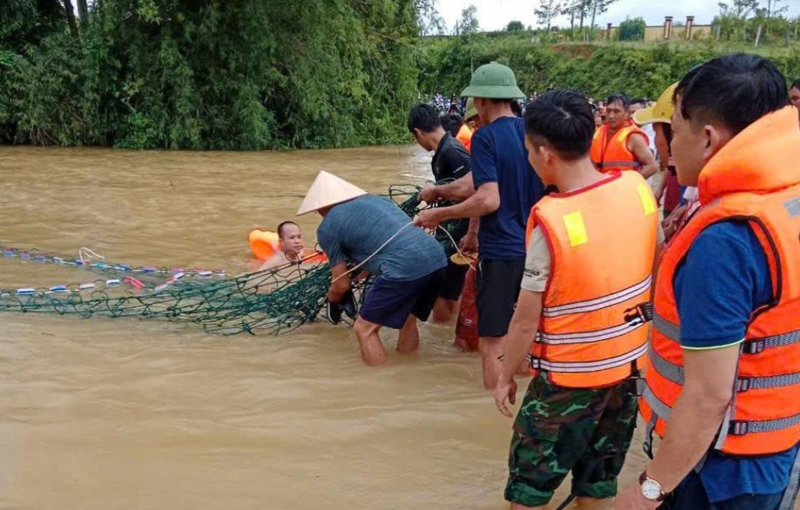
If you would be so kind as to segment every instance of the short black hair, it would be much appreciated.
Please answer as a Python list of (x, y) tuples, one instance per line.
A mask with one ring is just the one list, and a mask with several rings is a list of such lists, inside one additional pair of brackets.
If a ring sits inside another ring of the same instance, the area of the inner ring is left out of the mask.
[(800, 78), (799, 78), (793, 82), (789, 88), (794, 88), (798, 90), (800, 90)]
[(279, 238), (283, 238), (284, 231), (286, 226), (293, 225), (299, 227), (296, 222), (290, 221), (284, 221), (279, 224), (277, 228), (277, 231)]
[(548, 144), (556, 150), (561, 158), (567, 161), (573, 161), (586, 156), (590, 150), (595, 129), (594, 115), (586, 97), (581, 93), (570, 90), (553, 90), (542, 95), (527, 105), (525, 115), (525, 125), (527, 135), (532, 143), (537, 146)]
[(647, 105), (647, 100), (644, 98), (633, 98), (630, 103), (632, 104), (630, 105), (640, 104), (646, 107)]
[(408, 129), (413, 134), (418, 129), (427, 133), (431, 132), (442, 126), (437, 110), (432, 105), (421, 103), (412, 107), (409, 113), (408, 120)]
[(464, 124), (464, 119), (458, 113), (446, 114), (448, 115), (443, 116), (441, 120), (442, 126), (449, 134), (455, 137), (461, 128)]
[(610, 106), (613, 102), (621, 102), (624, 110), (626, 110), (630, 107), (631, 103), (631, 99), (625, 93), (619, 92), (611, 95), (607, 98), (606, 103), (606, 107)]
[(523, 113), (522, 108), (517, 100), (512, 100), (510, 103), (510, 108), (513, 114), (518, 117), (522, 117)]
[(755, 55), (736, 53), (716, 58), (692, 69), (679, 83), (672, 98), (676, 105), (679, 101), (681, 114), (687, 120), (695, 119), (704, 123), (717, 122), (722, 124), (735, 135), (765, 115), (785, 107), (788, 103), (788, 91), (785, 78), (773, 63), (768, 59)]

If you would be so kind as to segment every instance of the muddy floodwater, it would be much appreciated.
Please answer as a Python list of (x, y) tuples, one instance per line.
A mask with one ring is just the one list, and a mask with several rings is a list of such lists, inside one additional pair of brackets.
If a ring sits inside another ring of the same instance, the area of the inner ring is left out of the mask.
[[(265, 509), (502, 509), (511, 421), (498, 414), (490, 395), (482, 390), (479, 357), (452, 348), (453, 327), (423, 325), (419, 354), (403, 357), (390, 351), (388, 365), (374, 370), (363, 366), (352, 331), (320, 321), (279, 337), (263, 335), (214, 336), (198, 327), (155, 320), (64, 317), (5, 313), (0, 314), (0, 509), (114, 509), (224, 510)], [(75, 257), (84, 246), (114, 261), (137, 265), (225, 268), (230, 275), (247, 269), (250, 261), (244, 236), (253, 225), (273, 226), (292, 217), (318, 170), (326, 169), (370, 191), (383, 193), (391, 183), (423, 183), (430, 175), (429, 155), (412, 146), (345, 150), (247, 153), (128, 152), (111, 150), (0, 148), (0, 244)], [(88, 282), (97, 277), (83, 270), (0, 257), (0, 290)], [(640, 428), (622, 477), (624, 487), (632, 483), (644, 465)], [(299, 221), (312, 245), (319, 216), (307, 215)], [(385, 342), (393, 348), (396, 336), (387, 332)]]

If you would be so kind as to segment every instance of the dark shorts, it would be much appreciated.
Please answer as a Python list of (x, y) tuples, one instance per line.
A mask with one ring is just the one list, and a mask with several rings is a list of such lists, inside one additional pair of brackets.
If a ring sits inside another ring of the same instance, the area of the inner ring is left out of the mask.
[(476, 296), (478, 315), (478, 331), (480, 337), (501, 337), (506, 335), (511, 321), (519, 294), (525, 264), (524, 260), (499, 260), (483, 259), (478, 262), (476, 280), (477, 292)]
[(542, 506), (548, 504), (555, 491), (571, 471), (573, 476), (572, 493), (579, 497), (603, 499), (615, 496), (617, 492), (617, 478), (622, 468), (636, 426), (637, 400), (633, 379), (614, 386), (598, 389), (578, 389), (555, 386), (548, 381), (546, 374), (541, 373), (531, 381), (515, 421), (509, 456), (509, 478), (505, 493), (506, 500), (527, 506)]
[(465, 277), (469, 266), (456, 264), (448, 260), (445, 277), (439, 290), (439, 297), (452, 301), (456, 301), (460, 299), (464, 287)]
[(410, 314), (423, 321), (427, 320), (439, 295), (439, 289), (446, 275), (446, 268), (442, 268), (436, 271), (416, 280), (406, 281), (399, 281), (391, 280), (378, 276), (368, 290), (359, 314), (364, 319), (370, 322), (394, 329), (401, 329)]

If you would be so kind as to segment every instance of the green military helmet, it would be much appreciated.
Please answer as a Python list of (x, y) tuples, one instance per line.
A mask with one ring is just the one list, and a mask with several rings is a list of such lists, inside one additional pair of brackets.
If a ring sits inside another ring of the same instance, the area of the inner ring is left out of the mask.
[(474, 98), (468, 97), (466, 104), (466, 110), (464, 120), (468, 121), (473, 118), (478, 116), (478, 112), (474, 105)]
[(508, 67), (497, 62), (491, 62), (480, 67), (473, 73), (470, 85), (460, 95), (475, 98), (500, 99), (515, 99), (524, 98), (525, 94), (518, 88), (514, 72)]

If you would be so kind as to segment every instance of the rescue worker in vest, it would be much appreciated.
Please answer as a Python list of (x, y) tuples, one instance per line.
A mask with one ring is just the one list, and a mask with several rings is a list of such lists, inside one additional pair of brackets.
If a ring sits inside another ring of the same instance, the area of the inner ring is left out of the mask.
[(626, 95), (620, 93), (610, 96), (606, 103), (606, 122), (595, 132), (591, 148), (591, 159), (598, 169), (604, 172), (619, 170), (636, 170), (646, 179), (657, 173), (658, 167), (649, 146), (649, 140), (646, 134), (631, 121), (629, 112), (630, 100)]
[(673, 510), (781, 510), (794, 508), (800, 423), (800, 177), (800, 137), (796, 111), (788, 106), (786, 81), (773, 63), (757, 55), (733, 54), (714, 59), (692, 70), (680, 82), (675, 93), (672, 151), (681, 185), (698, 186), (701, 206), (668, 245), (660, 265), (654, 301), (654, 329), (640, 408), (649, 441), (653, 432), (664, 438), (653, 460), (630, 489), (616, 500), (614, 510), (651, 510), (663, 504)]
[(509, 457), (510, 474), (505, 494), (513, 509), (544, 508), (571, 470), (573, 474), (572, 494), (589, 505), (616, 495), (618, 477), (635, 429), (637, 402), (634, 377), (638, 372), (638, 361), (646, 352), (648, 330), (643, 310), (650, 297), (651, 276), (656, 250), (657, 204), (648, 183), (637, 172), (598, 172), (588, 155), (594, 129), (594, 115), (584, 95), (573, 91), (550, 91), (528, 105), (525, 116), (529, 161), (546, 185), (558, 188), (532, 208), (528, 224), (528, 251), (520, 295), (507, 338), (500, 379), (494, 391), (495, 404), (504, 415), (513, 417), (505, 402), (514, 403), (517, 389), (514, 377), (517, 368), (530, 352), (532, 379), (515, 421)]
[(496, 384), (501, 365), (498, 360), (519, 293), (525, 262), (525, 222), (531, 208), (544, 194), (542, 183), (529, 164), (524, 142), (524, 121), (512, 114), (511, 103), (525, 94), (517, 87), (515, 75), (511, 69), (495, 61), (477, 69), (463, 95), (475, 98), (474, 104), (484, 125), (473, 135), (471, 156), (472, 170), (469, 176), (455, 182), (452, 186), (461, 186), (460, 181), (473, 183), (474, 192), (469, 198), (454, 206), (433, 208), (422, 211), (415, 221), (420, 226), (432, 228), (444, 221), (459, 218), (480, 218), (477, 275), (476, 279), (479, 340), (479, 349), (482, 355), (484, 386), (490, 391)]

